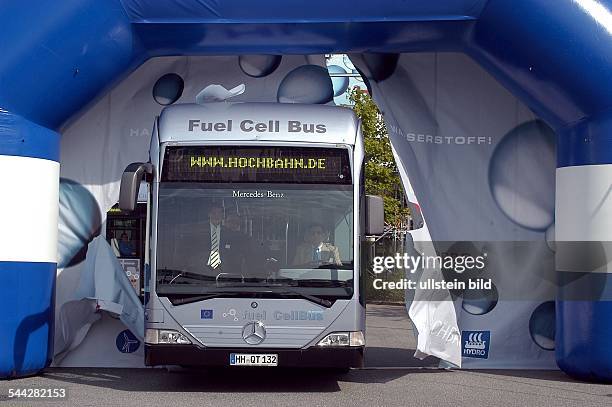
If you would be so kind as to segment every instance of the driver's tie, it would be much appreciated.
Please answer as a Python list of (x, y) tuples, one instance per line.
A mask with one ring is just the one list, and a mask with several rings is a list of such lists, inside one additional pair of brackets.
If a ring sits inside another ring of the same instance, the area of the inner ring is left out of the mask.
[(216, 227), (213, 231), (211, 242), (211, 249), (209, 258), (208, 263), (214, 270), (221, 264), (220, 258), (219, 251), (219, 242), (218, 235)]

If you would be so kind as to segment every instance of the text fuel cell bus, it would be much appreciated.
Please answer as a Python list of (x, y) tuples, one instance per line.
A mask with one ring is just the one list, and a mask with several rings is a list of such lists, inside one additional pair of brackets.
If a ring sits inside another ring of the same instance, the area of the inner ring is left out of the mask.
[(145, 356), (147, 365), (272, 366), (304, 366), (342, 368), (362, 366), (365, 341), (365, 304), (363, 289), (362, 245), (365, 235), (381, 233), (383, 225), (382, 198), (364, 195), (363, 171), (364, 151), (359, 122), (351, 110), (337, 107), (264, 103), (211, 103), (176, 105), (165, 108), (156, 122), (151, 142), (149, 163), (131, 163), (122, 176), (120, 206), (124, 211), (133, 209), (140, 182), (144, 177), (149, 187), (145, 279), (145, 303), (146, 327)]

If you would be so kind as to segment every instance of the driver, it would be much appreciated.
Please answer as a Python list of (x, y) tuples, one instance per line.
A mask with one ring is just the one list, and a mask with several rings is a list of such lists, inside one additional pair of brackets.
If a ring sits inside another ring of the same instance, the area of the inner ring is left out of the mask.
[(210, 208), (208, 214), (209, 217), (208, 228), (205, 228), (203, 247), (205, 248), (206, 265), (209, 273), (216, 274), (223, 272), (238, 275), (243, 274), (243, 264), (250, 253), (250, 246), (247, 237), (240, 232), (240, 218), (235, 214), (231, 213), (224, 219), (224, 212), (223, 207), (219, 204), (213, 204)]
[(326, 263), (338, 265), (342, 265), (339, 251), (337, 247), (327, 241), (329, 237), (329, 232), (320, 224), (311, 224), (308, 228), (305, 234), (303, 242), (298, 245), (293, 262), (294, 265), (302, 265), (316, 263)]

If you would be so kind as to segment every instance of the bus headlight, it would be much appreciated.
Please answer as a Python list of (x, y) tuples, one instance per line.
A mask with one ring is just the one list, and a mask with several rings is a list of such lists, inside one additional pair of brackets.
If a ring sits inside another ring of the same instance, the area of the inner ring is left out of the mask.
[(191, 344), (192, 342), (184, 335), (177, 331), (173, 330), (169, 330), (147, 329), (145, 336), (145, 343), (150, 344)]
[(356, 347), (365, 345), (365, 339), (364, 335), (362, 331), (358, 331), (354, 332), (337, 332), (329, 334), (322, 339), (317, 345), (318, 346), (332, 347), (337, 346), (351, 346)]

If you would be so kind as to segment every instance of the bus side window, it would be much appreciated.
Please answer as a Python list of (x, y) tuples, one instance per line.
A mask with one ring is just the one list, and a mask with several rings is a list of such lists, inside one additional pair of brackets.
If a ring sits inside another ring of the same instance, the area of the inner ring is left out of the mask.
[(142, 296), (144, 285), (144, 259), (146, 220), (146, 203), (137, 203), (134, 211), (128, 212), (121, 211), (116, 204), (107, 214), (106, 231), (106, 238), (136, 292), (142, 300)]

